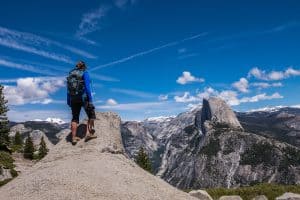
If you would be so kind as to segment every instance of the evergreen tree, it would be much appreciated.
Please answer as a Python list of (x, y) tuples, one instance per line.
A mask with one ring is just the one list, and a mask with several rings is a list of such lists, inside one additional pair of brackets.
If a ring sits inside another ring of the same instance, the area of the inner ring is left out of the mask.
[(35, 150), (33, 142), (31, 137), (29, 136), (28, 136), (25, 142), (24, 151), (24, 158), (31, 159), (33, 159), (33, 155)]
[(43, 136), (42, 136), (39, 149), (39, 159), (41, 159), (47, 155), (48, 151), (45, 141)]
[(22, 146), (23, 145), (23, 141), (20, 133), (18, 132), (17, 131), (14, 137), (14, 145), (17, 145)]
[(7, 113), (9, 109), (8, 110), (7, 103), (7, 99), (6, 101), (4, 95), (3, 90), (4, 88), (1, 84), (0, 86), (0, 150), (3, 149), (7, 149), (7, 148), (9, 144), (9, 122), (7, 117)]
[(143, 147), (141, 147), (137, 155), (135, 161), (136, 159), (136, 162), (140, 167), (149, 172), (152, 173), (152, 168), (150, 160), (148, 156)]

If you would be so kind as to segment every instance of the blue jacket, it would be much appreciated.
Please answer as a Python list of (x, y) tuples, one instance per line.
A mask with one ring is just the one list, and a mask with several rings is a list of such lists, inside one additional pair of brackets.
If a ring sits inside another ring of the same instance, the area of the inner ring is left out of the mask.
[[(86, 96), (88, 101), (91, 103), (93, 102), (92, 95), (91, 84), (91, 80), (88, 72), (86, 70), (83, 74), (82, 79), (83, 77), (84, 83), (84, 88), (83, 97)], [(68, 92), (67, 95), (67, 103), (70, 107), (71, 103), (71, 98)]]

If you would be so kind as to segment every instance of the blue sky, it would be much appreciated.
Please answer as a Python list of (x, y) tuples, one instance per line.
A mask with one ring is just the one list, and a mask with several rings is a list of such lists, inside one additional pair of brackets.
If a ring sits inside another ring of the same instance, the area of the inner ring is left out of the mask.
[(228, 102), (235, 110), (244, 111), (268, 106), (285, 105), (298, 105), (300, 96), (300, 62), (299, 58), (300, 46), (300, 2), (296, 0), (254, 1), (221, 0), (209, 1), (190, 0), (184, 1), (133, 0), (81, 1), (60, 1), (56, 0), (34, 1), (19, 1), (12, 0), (1, 3), (0, 34), (0, 83), (5, 86), (5, 95), (9, 102), (9, 118), (13, 121), (21, 121), (39, 118), (56, 117), (69, 121), (70, 111), (66, 104), (65, 78), (78, 60), (84, 60), (87, 64), (93, 81), (94, 103), (99, 111), (117, 111), (124, 120), (143, 119), (147, 117), (174, 115), (200, 105), (204, 97), (218, 96)]

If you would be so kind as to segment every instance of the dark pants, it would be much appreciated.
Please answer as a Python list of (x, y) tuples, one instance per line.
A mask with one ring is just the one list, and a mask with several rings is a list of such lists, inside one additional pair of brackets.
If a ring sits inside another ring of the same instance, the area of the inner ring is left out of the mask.
[(73, 98), (75, 99), (71, 99), (71, 103), (72, 117), (72, 122), (80, 123), (79, 122), (80, 112), (82, 107), (83, 107), (87, 115), (89, 120), (94, 119), (96, 119), (95, 110), (88, 107), (88, 103), (87, 101), (83, 101), (82, 98)]

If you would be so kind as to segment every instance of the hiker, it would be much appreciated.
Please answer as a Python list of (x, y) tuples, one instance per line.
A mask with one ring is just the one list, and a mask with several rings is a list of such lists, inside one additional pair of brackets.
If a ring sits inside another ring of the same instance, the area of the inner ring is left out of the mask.
[(79, 124), (79, 119), (81, 107), (83, 107), (88, 117), (88, 121), (85, 140), (96, 138), (94, 134), (94, 120), (96, 119), (95, 112), (95, 108), (92, 102), (93, 102), (91, 88), (91, 83), (89, 75), (86, 64), (82, 61), (79, 61), (76, 65), (76, 67), (69, 72), (69, 76), (67, 78), (67, 90), (68, 88), (67, 97), (67, 104), (71, 107), (72, 113), (71, 129), (72, 135), (72, 144), (76, 144), (80, 139), (80, 138), (76, 136), (78, 124)]

